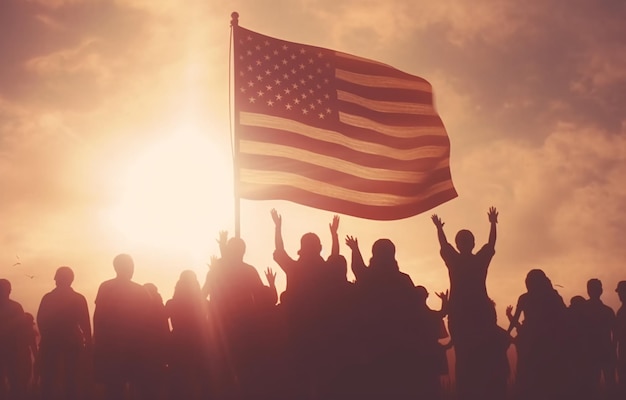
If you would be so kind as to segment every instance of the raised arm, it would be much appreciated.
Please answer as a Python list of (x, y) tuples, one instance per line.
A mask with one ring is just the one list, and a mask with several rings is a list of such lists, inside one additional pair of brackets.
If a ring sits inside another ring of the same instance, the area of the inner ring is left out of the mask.
[(216, 240), (219, 246), (220, 254), (221, 257), (224, 257), (226, 252), (226, 248), (228, 241), (228, 232), (224, 230), (223, 230), (219, 232), (218, 240), (217, 238)]
[(498, 216), (498, 213), (495, 207), (490, 207), (489, 211), (488, 212), (488, 216), (490, 224), (490, 229), (489, 240), (488, 244), (492, 247), (495, 247), (496, 239), (496, 228)]
[(355, 276), (357, 281), (362, 277), (366, 269), (364, 261), (358, 245), (358, 239), (351, 236), (346, 236), (346, 245), (351, 249), (352, 253), (351, 268)]
[(265, 275), (266, 279), (267, 279), (272, 296), (273, 304), (276, 304), (278, 301), (278, 297), (277, 290), (275, 285), (276, 273), (269, 267), (266, 268)]
[(275, 249), (278, 250), (284, 251), (284, 244), (282, 236), (282, 218), (280, 214), (274, 209), (271, 210), (271, 215), (274, 222), (275, 228)]
[(515, 314), (511, 315), (511, 311), (512, 307), (511, 306), (507, 307), (507, 316), (510, 322), (507, 330), (507, 334), (510, 334), (513, 329), (514, 328), (518, 329), (520, 325), (519, 320), (520, 317), (522, 312), (522, 306), (521, 308), (520, 303), (518, 300), (518, 304), (515, 311)]
[(444, 223), (441, 219), (437, 214), (433, 214), (431, 217), (432, 220), (437, 229), (438, 238), (440, 245), (443, 249), (444, 245), (448, 245), (448, 242), (445, 234), (443, 230)]
[(330, 230), (332, 239), (331, 256), (335, 256), (339, 255), (339, 245), (338, 232), (339, 222), (340, 220), (338, 215), (334, 215), (332, 222), (329, 225)]
[(443, 318), (448, 314), (449, 294), (449, 290), (444, 291), (446, 292), (439, 292), (435, 294), (441, 299), (441, 308), (439, 312), (438, 313), (441, 318)]

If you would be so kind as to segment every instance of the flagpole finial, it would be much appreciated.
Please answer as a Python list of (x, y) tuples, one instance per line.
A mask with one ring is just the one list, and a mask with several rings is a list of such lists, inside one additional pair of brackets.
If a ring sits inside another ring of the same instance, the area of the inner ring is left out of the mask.
[(238, 26), (238, 22), (239, 16), (238, 12), (232, 12), (231, 15), (231, 26)]

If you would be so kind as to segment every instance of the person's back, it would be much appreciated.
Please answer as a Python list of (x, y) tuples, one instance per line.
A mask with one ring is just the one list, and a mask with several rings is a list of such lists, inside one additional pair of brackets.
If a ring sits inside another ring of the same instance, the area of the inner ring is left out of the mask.
[(0, 394), (2, 394), (5, 379), (8, 384), (8, 392), (9, 398), (21, 398), (25, 396), (27, 384), (21, 377), (18, 368), (20, 353), (20, 348), (19, 344), (25, 314), (22, 306), (17, 302), (9, 298), (11, 291), (11, 285), (9, 281), (5, 279), (0, 279), (0, 384)]
[[(63, 398), (72, 399), (77, 398), (79, 363), (81, 353), (91, 341), (91, 327), (86, 299), (80, 294), (74, 291), (71, 286), (75, 275), (70, 267), (59, 267), (55, 275), (56, 288), (42, 297), (37, 316), (37, 321), (41, 336), (39, 358), (39, 367), (41, 378), (41, 386), (42, 398), (55, 398), (55, 387), (60, 388)], [(61, 386), (56, 382), (62, 381)], [(58, 373), (63, 370), (63, 374)]]
[(114, 266), (117, 274), (116, 278), (103, 282), (100, 286), (95, 300), (94, 323), (94, 362), (96, 379), (105, 385), (105, 399), (118, 399), (122, 397), (126, 383), (141, 385), (146, 383), (141, 381), (145, 372), (146, 342), (142, 339), (149, 334), (146, 320), (149, 316), (150, 302), (149, 294), (145, 288), (131, 280), (134, 270), (134, 264), (130, 256), (121, 253), (114, 260)]

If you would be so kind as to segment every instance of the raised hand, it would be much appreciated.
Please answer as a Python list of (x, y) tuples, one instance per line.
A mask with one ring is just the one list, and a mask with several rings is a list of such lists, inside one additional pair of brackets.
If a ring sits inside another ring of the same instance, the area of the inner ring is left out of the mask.
[(331, 234), (336, 235), (338, 231), (339, 223), (340, 219), (338, 215), (334, 215), (333, 218), (332, 222), (329, 225), (329, 229), (330, 227)]
[(226, 246), (228, 239), (228, 231), (224, 230), (220, 231), (219, 230), (219, 234), (218, 239), (216, 239), (220, 249), (226, 248), (224, 247)]
[(276, 227), (281, 227), (282, 222), (282, 218), (280, 214), (279, 215), (276, 209), (272, 209), (271, 211), (271, 215), (273, 220)]
[(514, 316), (513, 315), (513, 307), (512, 305), (508, 305), (506, 309), (506, 315), (510, 322), (511, 321), (512, 321)]
[(433, 214), (431, 217), (432, 220), (435, 225), (438, 229), (441, 228), (443, 228), (444, 224), (445, 224), (437, 214)]
[(489, 208), (488, 214), (489, 222), (492, 223), (497, 223), (498, 221), (498, 213), (495, 207), (494, 208), (493, 206)]
[(448, 302), (449, 298), (449, 290), (444, 291), (446, 292), (438, 292), (436, 293), (437, 297), (439, 297), (442, 301), (442, 303), (444, 303)]
[(275, 285), (276, 274), (272, 269), (268, 267), (265, 272), (265, 276), (270, 286), (270, 287), (274, 287)]
[(206, 264), (208, 265), (209, 271), (213, 270), (217, 264), (218, 260), (218, 257), (214, 255), (213, 254), (210, 258), (210, 262)]
[(353, 251), (358, 250), (358, 239), (354, 237), (347, 235), (345, 241), (346, 245)]

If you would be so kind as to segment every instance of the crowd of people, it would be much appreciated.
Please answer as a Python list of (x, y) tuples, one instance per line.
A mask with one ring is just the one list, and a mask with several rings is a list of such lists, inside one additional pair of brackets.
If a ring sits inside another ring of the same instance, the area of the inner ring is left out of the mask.
[[(93, 326), (86, 298), (72, 289), (74, 274), (70, 267), (59, 267), (54, 278), (57, 286), (43, 297), (35, 318), (10, 298), (11, 283), (0, 278), (0, 399), (66, 399), (145, 400), (194, 399), (245, 400), (442, 399), (441, 378), (455, 372), (454, 399), (467, 400), (542, 399), (626, 399), (626, 309), (623, 305), (617, 313), (601, 302), (602, 284), (597, 278), (588, 280), (587, 297), (575, 296), (568, 307), (542, 269), (532, 269), (526, 277), (527, 292), (520, 296), (515, 308), (507, 307), (508, 330), (498, 325), (494, 303), (485, 288), (488, 269), (495, 252), (498, 212), (493, 206), (488, 212), (490, 231), (487, 243), (475, 252), (475, 238), (468, 229), (457, 232), (454, 246), (447, 240), (442, 219), (433, 214), (442, 259), (449, 272), (450, 290), (436, 294), (441, 300), (441, 310), (431, 310), (427, 304), (428, 290), (399, 269), (392, 240), (381, 238), (372, 245), (370, 262), (364, 262), (357, 237), (345, 236), (354, 280), (348, 280), (348, 261), (340, 252), (338, 216), (329, 225), (332, 241), (330, 255), (324, 260), (319, 235), (304, 233), (295, 259), (284, 247), (281, 216), (275, 209), (270, 212), (275, 226), (274, 260), (286, 276), (286, 290), (278, 295), (273, 269), (264, 270), (266, 285), (255, 267), (244, 261), (246, 246), (241, 238), (228, 238), (226, 232), (219, 233), (220, 257), (213, 257), (203, 285), (191, 270), (182, 271), (171, 299), (164, 302), (155, 285), (133, 282), (134, 263), (130, 255), (120, 254), (112, 260), (116, 277), (100, 284), (93, 309)], [(622, 304), (626, 299), (626, 281), (621, 281), (616, 291)], [(514, 345), (516, 372), (513, 378), (508, 353)], [(454, 372), (448, 366), (447, 351), (454, 351)]]

